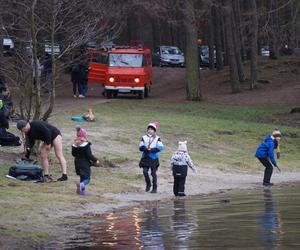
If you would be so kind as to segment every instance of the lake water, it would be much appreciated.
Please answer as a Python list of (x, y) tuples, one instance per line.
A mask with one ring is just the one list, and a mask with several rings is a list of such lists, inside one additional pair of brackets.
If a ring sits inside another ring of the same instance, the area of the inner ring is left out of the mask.
[(300, 184), (295, 184), (279, 188), (275, 187), (224, 193), (207, 196), (196, 196), (164, 202), (151, 202), (123, 211), (106, 214), (88, 219), (85, 223), (69, 225), (71, 237), (61, 245), (63, 249), (170, 249), (300, 249)]

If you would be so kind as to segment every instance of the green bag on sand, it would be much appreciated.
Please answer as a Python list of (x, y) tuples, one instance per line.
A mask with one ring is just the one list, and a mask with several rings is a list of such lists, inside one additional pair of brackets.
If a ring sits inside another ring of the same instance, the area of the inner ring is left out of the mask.
[(15, 177), (16, 179), (23, 180), (28, 180), (43, 181), (43, 169), (38, 165), (36, 161), (21, 159), (22, 160), (17, 160), (15, 165), (9, 168), (9, 176)]

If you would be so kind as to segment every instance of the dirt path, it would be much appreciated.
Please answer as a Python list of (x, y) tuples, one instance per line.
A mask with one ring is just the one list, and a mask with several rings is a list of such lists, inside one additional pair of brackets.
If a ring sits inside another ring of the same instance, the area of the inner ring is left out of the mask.
[[(229, 105), (248, 106), (284, 106), (293, 107), (300, 106), (300, 81), (299, 58), (292, 58), (282, 58), (277, 61), (271, 61), (265, 58), (260, 59), (259, 79), (263, 80), (267, 83), (260, 83), (258, 89), (252, 91), (248, 91), (249, 81), (248, 69), (249, 65), (245, 64), (246, 81), (241, 85), (242, 93), (232, 94), (229, 80), (228, 69), (217, 72), (206, 70), (201, 70), (201, 83), (204, 100), (205, 102)], [(150, 97), (160, 102), (185, 102), (185, 90), (186, 86), (185, 77), (185, 69), (181, 68), (153, 67), (153, 85)], [(79, 107), (106, 102), (106, 98), (102, 96), (102, 87), (97, 84), (90, 84), (87, 98), (83, 99), (73, 98), (72, 89), (69, 75), (65, 75), (58, 81), (57, 88), (57, 97), (56, 101), (55, 112), (64, 111), (74, 109), (74, 105), (80, 104)]]

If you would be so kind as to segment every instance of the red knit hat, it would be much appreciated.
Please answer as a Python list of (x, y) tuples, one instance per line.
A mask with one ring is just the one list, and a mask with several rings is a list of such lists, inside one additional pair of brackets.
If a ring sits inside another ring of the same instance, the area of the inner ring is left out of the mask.
[(150, 122), (147, 127), (147, 128), (151, 127), (154, 128), (155, 132), (159, 126), (159, 123), (156, 121), (152, 121), (154, 122)]

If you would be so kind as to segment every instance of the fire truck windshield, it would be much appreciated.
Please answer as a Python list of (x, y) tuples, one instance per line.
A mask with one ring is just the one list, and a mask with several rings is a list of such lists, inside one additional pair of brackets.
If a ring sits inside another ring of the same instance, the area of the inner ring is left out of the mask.
[(112, 53), (110, 54), (109, 55), (109, 66), (114, 67), (142, 67), (143, 61), (143, 54), (128, 54), (122, 53), (118, 54), (116, 53)]

